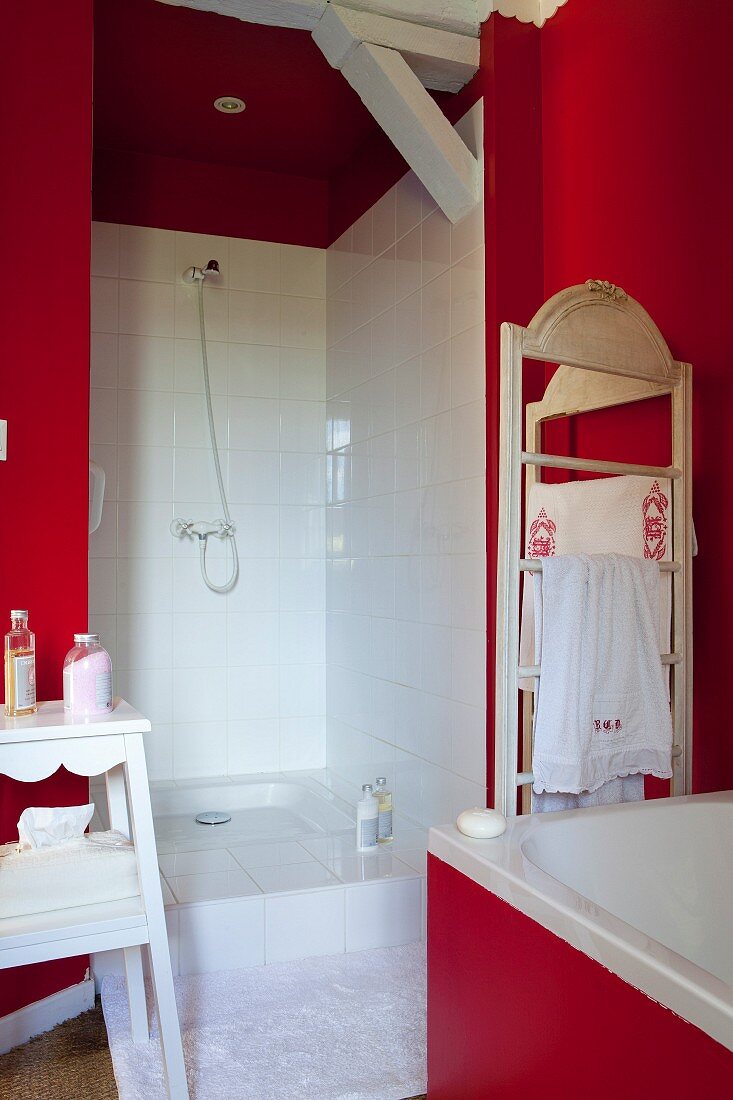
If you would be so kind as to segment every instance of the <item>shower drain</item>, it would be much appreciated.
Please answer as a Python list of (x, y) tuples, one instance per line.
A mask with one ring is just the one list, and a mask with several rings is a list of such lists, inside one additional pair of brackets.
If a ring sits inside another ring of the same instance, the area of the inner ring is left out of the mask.
[(197, 823), (204, 825), (219, 825), (231, 821), (231, 814), (221, 811), (207, 811), (198, 814), (195, 819)]

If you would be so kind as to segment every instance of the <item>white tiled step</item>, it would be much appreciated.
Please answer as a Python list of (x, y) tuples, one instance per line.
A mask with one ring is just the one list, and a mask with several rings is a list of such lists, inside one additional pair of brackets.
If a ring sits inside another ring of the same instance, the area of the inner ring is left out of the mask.
[[(332, 875), (333, 885), (264, 894), (253, 884), (256, 894), (195, 902), (193, 898), (185, 903), (167, 906), (166, 915), (173, 974), (201, 973), (374, 948), (399, 945), (419, 940), (423, 934), (423, 878), (394, 857), (379, 855), (379, 861), (392, 860), (396, 877), (342, 884)], [(92, 966), (97, 984), (106, 973), (124, 973), (121, 951), (93, 956)], [(266, 869), (269, 874), (296, 873), (292, 881), (305, 881), (299, 876), (307, 867), (324, 876), (330, 873), (316, 861)], [(246, 873), (229, 870), (177, 877), (178, 888), (183, 881)], [(340, 867), (345, 876), (355, 868)], [(262, 878), (262, 868), (253, 871)]]

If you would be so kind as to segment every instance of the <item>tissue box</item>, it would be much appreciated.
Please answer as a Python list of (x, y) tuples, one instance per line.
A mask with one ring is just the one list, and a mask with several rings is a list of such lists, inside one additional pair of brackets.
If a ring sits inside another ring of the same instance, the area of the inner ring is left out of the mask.
[(0, 918), (15, 917), (134, 897), (140, 894), (134, 846), (120, 832), (111, 831), (88, 834), (54, 846), (18, 851), (17, 844), (0, 845)]

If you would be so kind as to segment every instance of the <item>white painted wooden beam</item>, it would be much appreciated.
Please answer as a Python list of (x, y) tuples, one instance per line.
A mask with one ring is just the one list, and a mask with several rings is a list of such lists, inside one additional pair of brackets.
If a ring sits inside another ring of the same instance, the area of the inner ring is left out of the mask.
[(365, 12), (330, 3), (312, 35), (332, 67), (341, 69), (355, 49), (363, 42), (398, 50), (418, 76), (424, 87), (456, 93), (475, 75), (479, 65), (480, 44), (479, 39)]
[(348, 57), (341, 70), (344, 76), (443, 211), (452, 222), (456, 223), (474, 208), (479, 199), (480, 189), (478, 162), (427, 92), (405, 60), (396, 50), (362, 42)]
[[(417, 24), (471, 36), (479, 36), (478, 0), (346, 0), (344, 5), (359, 11), (365, 11)], [(312, 30), (322, 16), (328, 0), (158, 0), (163, 3), (216, 13), (252, 23)]]
[(327, 5), (327, 0), (158, 0), (162, 3), (216, 13), (248, 22), (266, 25), (308, 30), (313, 30), (322, 16)]
[(381, 15), (424, 26), (476, 37), (480, 32), (480, 24), (478, 12), (478, 0), (340, 0), (344, 7)]

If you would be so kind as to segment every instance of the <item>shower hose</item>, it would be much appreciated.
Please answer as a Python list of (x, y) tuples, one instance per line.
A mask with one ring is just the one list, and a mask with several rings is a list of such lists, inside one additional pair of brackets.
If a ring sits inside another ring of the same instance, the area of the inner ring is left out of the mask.
[(199, 279), (198, 284), (198, 305), (203, 372), (209, 431), (216, 476), (224, 518), (219, 537), (226, 538), (232, 549), (232, 570), (228, 580), (223, 585), (217, 585), (212, 582), (208, 574), (206, 562), (206, 554), (208, 535), (199, 535), (199, 547), (201, 571), (205, 583), (210, 590), (217, 593), (226, 593), (232, 590), (238, 578), (239, 572), (239, 561), (236, 540), (223, 481), (213, 413), (208, 360), (204, 305), (204, 279)]

